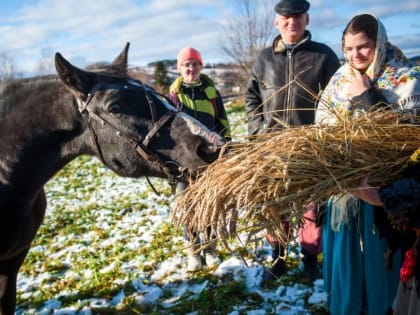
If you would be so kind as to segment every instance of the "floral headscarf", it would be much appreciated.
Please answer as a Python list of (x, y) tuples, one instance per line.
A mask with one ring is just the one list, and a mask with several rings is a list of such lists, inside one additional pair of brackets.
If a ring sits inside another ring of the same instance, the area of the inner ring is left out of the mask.
[[(387, 101), (387, 103), (395, 108), (395, 110), (409, 110), (415, 108), (420, 108), (420, 66), (413, 67), (399, 48), (389, 43), (385, 29), (383, 25), (376, 16), (372, 15), (376, 20), (378, 24), (378, 28), (376, 46), (374, 60), (369, 66), (365, 73), (369, 77), (370, 81), (380, 91)], [(351, 107), (349, 101), (350, 95), (347, 88), (347, 85), (353, 75), (349, 63), (347, 62), (339, 68), (330, 80), (327, 86), (321, 96), (315, 119), (316, 123), (330, 124), (334, 124), (337, 113), (344, 111)]]

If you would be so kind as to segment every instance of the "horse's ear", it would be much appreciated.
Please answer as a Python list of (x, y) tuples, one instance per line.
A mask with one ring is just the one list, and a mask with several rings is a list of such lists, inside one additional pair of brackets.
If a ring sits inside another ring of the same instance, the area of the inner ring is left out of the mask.
[(80, 99), (85, 100), (92, 86), (91, 77), (89, 73), (74, 66), (63, 57), (60, 53), (55, 53), (55, 66), (58, 74), (60, 78), (69, 89)]
[(131, 43), (127, 42), (122, 52), (116, 57), (112, 63), (112, 65), (117, 66), (122, 69), (123, 69), (127, 70), (128, 64), (128, 52), (130, 44)]

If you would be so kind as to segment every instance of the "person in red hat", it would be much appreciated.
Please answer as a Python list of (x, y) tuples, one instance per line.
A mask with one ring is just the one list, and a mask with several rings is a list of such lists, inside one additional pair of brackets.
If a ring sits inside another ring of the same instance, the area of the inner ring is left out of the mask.
[[(201, 72), (203, 68), (203, 63), (201, 55), (199, 51), (190, 47), (185, 47), (180, 50), (177, 57), (177, 69), (181, 75), (171, 84), (169, 91), (169, 98), (178, 109), (192, 116), (204, 124), (211, 130), (216, 132), (223, 136), (228, 142), (230, 139), (230, 127), (222, 98), (213, 81), (206, 75)], [(194, 232), (185, 230), (185, 233), (188, 244), (188, 258), (187, 271), (197, 271), (202, 269), (202, 258), (199, 252), (202, 242), (201, 237)], [(213, 267), (219, 264), (220, 260), (216, 254), (216, 240), (214, 235), (209, 230), (203, 241), (206, 241), (204, 252), (204, 261), (208, 267)], [(183, 191), (186, 187), (186, 183), (178, 183), (177, 191)]]
[[(274, 26), (280, 33), (274, 40), (271, 47), (263, 49), (257, 57), (252, 68), (245, 96), (248, 121), (248, 134), (253, 135), (279, 130), (286, 126), (291, 127), (312, 124), (314, 120), (318, 94), (327, 84), (330, 78), (340, 65), (339, 60), (333, 50), (324, 44), (316, 42), (311, 39), (311, 34), (306, 28), (309, 22), (309, 2), (305, 0), (282, 0), (274, 6), (275, 14)], [(322, 240), (321, 229), (316, 223), (315, 203), (311, 209), (305, 215), (303, 228), (299, 230), (304, 275), (312, 281), (320, 277), (317, 256), (321, 251)], [(278, 278), (286, 271), (285, 254), (285, 248), (273, 237), (268, 233), (267, 238), (272, 250), (273, 265), (264, 273), (264, 280), (270, 280)]]

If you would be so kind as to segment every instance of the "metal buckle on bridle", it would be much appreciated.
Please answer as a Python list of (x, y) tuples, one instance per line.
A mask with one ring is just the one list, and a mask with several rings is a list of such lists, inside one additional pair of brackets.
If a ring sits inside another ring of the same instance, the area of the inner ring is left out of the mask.
[(185, 173), (186, 168), (179, 166), (179, 164), (174, 161), (166, 161), (164, 167), (163, 171), (165, 172), (168, 178), (168, 182), (171, 188), (171, 194), (174, 195), (176, 191), (176, 187), (181, 178), (184, 176), (184, 171)]
[[(180, 180), (184, 175), (184, 173), (187, 169), (187, 168), (179, 166), (175, 161), (166, 161), (164, 165), (160, 165), (162, 170), (167, 176), (168, 180), (168, 184), (170, 185), (171, 189), (171, 195), (175, 195), (177, 185)], [(147, 181), (149, 185), (155, 193), (159, 196), (162, 195), (155, 188), (148, 176), (145, 176)], [(167, 167), (170, 166), (172, 167)]]

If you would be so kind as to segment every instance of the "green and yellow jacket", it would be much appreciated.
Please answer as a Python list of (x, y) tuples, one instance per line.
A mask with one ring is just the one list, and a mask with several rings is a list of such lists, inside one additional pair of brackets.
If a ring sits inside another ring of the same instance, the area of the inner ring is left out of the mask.
[(216, 88), (212, 80), (207, 76), (203, 74), (200, 74), (200, 81), (195, 84), (186, 84), (181, 76), (176, 79), (171, 85), (169, 91), (169, 98), (178, 109), (192, 116), (208, 127), (211, 131), (215, 131), (225, 138), (230, 139), (231, 135), (230, 130), (230, 126), (227, 117), (226, 111), (220, 94)]

